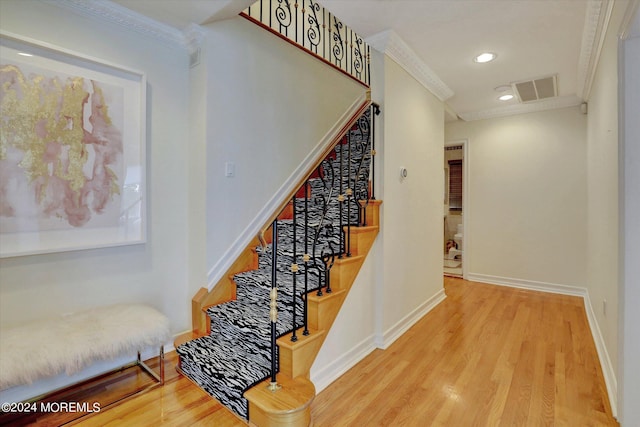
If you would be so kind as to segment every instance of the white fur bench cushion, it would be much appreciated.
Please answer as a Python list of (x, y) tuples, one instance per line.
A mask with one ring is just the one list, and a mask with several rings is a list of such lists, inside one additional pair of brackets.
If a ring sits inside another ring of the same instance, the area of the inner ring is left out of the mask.
[(63, 372), (69, 375), (79, 371), (94, 361), (114, 358), (118, 356), (132, 354), (153, 346), (161, 346), (170, 338), (169, 319), (153, 308), (145, 305), (112, 305), (64, 316), (54, 319), (40, 321), (5, 330), (0, 330), (0, 390), (18, 385), (31, 383), (38, 379), (59, 374)]

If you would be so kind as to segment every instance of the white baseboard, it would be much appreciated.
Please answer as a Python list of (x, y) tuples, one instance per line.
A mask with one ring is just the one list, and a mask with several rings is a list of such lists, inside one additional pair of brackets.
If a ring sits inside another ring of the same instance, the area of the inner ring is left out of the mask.
[(377, 348), (384, 349), (388, 347), (398, 338), (425, 315), (446, 298), (445, 289), (441, 289), (434, 295), (402, 319), (386, 332), (382, 335), (376, 334), (369, 336), (349, 350), (333, 361), (317, 371), (311, 371), (311, 379), (315, 386), (317, 394), (324, 389), (367, 356)]
[(376, 349), (374, 341), (374, 336), (372, 335), (359, 343), (352, 349), (316, 372), (311, 372), (311, 380), (314, 384), (316, 389), (316, 393), (320, 392), (324, 389)]
[(387, 348), (396, 340), (425, 315), (446, 298), (446, 295), (443, 288), (434, 295), (382, 334), (376, 334), (375, 339), (375, 343), (378, 348), (385, 349)]
[(611, 360), (607, 351), (604, 339), (601, 333), (589, 296), (588, 291), (584, 297), (585, 305), (585, 310), (592, 334), (600, 362), (607, 390), (613, 417), (617, 417), (617, 410), (618, 406), (617, 397), (617, 381)]
[(501, 277), (481, 274), (468, 273), (467, 280), (510, 287), (544, 292), (583, 297), (584, 301), (586, 314), (599, 359), (605, 382), (613, 416), (617, 418), (617, 381), (609, 355), (592, 306), (588, 291), (586, 288), (557, 284), (519, 279)]
[(551, 283), (511, 278), (473, 273), (469, 273), (466, 280), (523, 289), (560, 294), (574, 296), (579, 296), (584, 297), (587, 293), (586, 288)]

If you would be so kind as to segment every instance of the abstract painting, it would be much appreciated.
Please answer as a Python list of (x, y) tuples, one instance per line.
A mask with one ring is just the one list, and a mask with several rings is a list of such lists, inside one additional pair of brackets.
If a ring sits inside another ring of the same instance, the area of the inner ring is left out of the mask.
[(138, 243), (144, 242), (145, 211), (144, 182), (144, 75), (12, 35), (2, 34), (0, 52), (0, 251), (2, 257)]

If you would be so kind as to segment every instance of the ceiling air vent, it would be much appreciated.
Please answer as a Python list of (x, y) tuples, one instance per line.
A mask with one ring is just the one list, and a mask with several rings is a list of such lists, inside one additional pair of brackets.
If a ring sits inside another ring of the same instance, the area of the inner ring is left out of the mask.
[(514, 92), (518, 97), (521, 103), (531, 102), (545, 99), (555, 97), (557, 96), (557, 75), (529, 80), (511, 83)]

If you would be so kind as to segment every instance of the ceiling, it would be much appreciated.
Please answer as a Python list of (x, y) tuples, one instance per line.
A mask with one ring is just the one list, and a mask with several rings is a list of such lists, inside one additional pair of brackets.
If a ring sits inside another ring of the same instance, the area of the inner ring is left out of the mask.
[[(414, 55), (454, 94), (445, 100), (450, 121), (460, 117), (470, 119), (524, 112), (516, 97), (509, 101), (499, 101), (495, 88), (518, 81), (556, 75), (559, 99), (574, 106), (582, 102), (587, 76), (584, 71), (595, 54), (593, 47), (598, 24), (598, 14), (607, 0), (320, 0), (321, 4), (364, 38), (373, 38), (389, 30), (405, 42)], [(181, 30), (191, 23), (202, 24), (234, 16), (254, 0), (114, 0), (118, 4)], [(473, 56), (486, 51), (497, 53), (495, 61), (483, 64), (474, 63)], [(538, 102), (540, 109), (557, 107), (558, 103)]]

